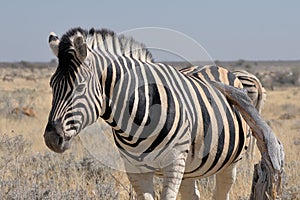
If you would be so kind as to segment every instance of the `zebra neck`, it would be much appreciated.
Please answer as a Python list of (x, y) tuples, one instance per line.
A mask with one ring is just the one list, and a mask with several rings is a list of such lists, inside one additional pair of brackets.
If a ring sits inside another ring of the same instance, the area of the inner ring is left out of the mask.
[(100, 63), (102, 64), (97, 67), (97, 73), (99, 78), (99, 82), (101, 89), (103, 102), (101, 115), (99, 116), (105, 120), (113, 127), (115, 126), (115, 123), (113, 123), (113, 116), (111, 116), (115, 102), (118, 101), (117, 94), (121, 92), (121, 84), (120, 79), (124, 77), (125, 73), (124, 71), (124, 67), (118, 62), (119, 58), (112, 56), (104, 56), (102, 55), (103, 60)]
[(127, 129), (127, 124), (122, 122), (135, 118), (132, 114), (132, 108), (135, 104), (133, 102), (137, 103), (138, 99), (137, 94), (138, 87), (139, 88), (145, 84), (145, 77), (142, 77), (141, 72), (142, 71), (146, 70), (147, 66), (144, 66), (145, 63), (139, 60), (124, 56), (115, 57), (111, 56), (106, 58), (106, 60), (102, 62), (107, 64), (101, 69), (103, 69), (102, 73), (100, 77), (100, 82), (103, 89), (102, 93), (103, 95), (103, 105), (101, 114), (101, 118), (105, 120), (117, 133), (124, 133)]

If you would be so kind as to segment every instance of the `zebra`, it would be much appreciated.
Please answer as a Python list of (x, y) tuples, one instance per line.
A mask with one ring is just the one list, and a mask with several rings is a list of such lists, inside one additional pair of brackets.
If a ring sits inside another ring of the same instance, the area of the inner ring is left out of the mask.
[[(196, 179), (216, 174), (216, 183), (215, 199), (229, 199), (229, 191), (236, 178), (236, 164), (242, 157), (249, 143), (248, 126), (235, 107), (228, 103), (225, 96), (208, 81), (204, 79), (180, 72), (171, 66), (154, 61), (150, 52), (144, 45), (131, 38), (120, 35), (106, 29), (94, 30), (96, 29), (85, 30), (79, 27), (71, 29), (64, 34), (60, 39), (52, 32), (49, 37), (49, 45), (58, 60), (58, 66), (50, 80), (50, 85), (52, 89), (52, 104), (44, 134), (44, 139), (47, 146), (55, 152), (62, 153), (69, 149), (74, 137), (86, 127), (96, 122), (98, 118), (102, 118), (111, 126), (115, 143), (122, 157), (130, 181), (139, 199), (154, 199), (153, 178), (155, 174), (163, 177), (163, 185), (161, 199), (175, 199), (180, 191), (182, 199), (200, 199), (200, 194), (197, 188)], [(228, 71), (227, 76), (228, 83), (237, 87), (242, 87), (241, 81), (234, 75)]]
[(247, 93), (251, 100), (254, 106), (258, 111), (261, 115), (262, 110), (266, 100), (267, 94), (265, 89), (259, 79), (253, 74), (247, 71), (243, 70), (235, 70), (233, 72), (242, 83), (244, 88), (247, 90)]

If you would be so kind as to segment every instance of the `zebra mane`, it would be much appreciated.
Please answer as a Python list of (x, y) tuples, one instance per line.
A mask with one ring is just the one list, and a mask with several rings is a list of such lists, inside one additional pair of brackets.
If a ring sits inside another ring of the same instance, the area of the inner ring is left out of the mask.
[(59, 55), (74, 47), (73, 40), (75, 36), (82, 35), (86, 41), (88, 47), (95, 50), (99, 50), (103, 52), (108, 52), (114, 55), (119, 56), (126, 56), (143, 61), (148, 62), (153, 62), (152, 54), (150, 52), (143, 43), (138, 42), (132, 38), (121, 35), (118, 36), (115, 32), (105, 29), (96, 30), (93, 28), (88, 31), (81, 28), (73, 28), (63, 35), (60, 42), (59, 47)]

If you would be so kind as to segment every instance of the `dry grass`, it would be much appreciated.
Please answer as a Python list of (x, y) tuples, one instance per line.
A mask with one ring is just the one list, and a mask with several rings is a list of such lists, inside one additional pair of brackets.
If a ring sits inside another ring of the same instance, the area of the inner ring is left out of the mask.
[[(24, 69), (14, 70), (8, 69), (0, 69), (2, 75), (13, 74), (14, 81), (4, 81), (0, 78), (0, 199), (134, 199), (132, 190), (124, 173), (114, 171), (102, 165), (90, 156), (77, 140), (69, 152), (61, 155), (50, 152), (44, 145), (43, 134), (51, 103), (51, 95), (49, 85), (49, 76), (55, 69), (32, 70)], [(277, 88), (273, 91), (268, 91), (268, 98), (262, 115), (268, 122), (284, 145), (286, 157), (285, 172), (286, 170), (283, 199), (300, 199), (299, 190), (300, 176), (300, 161), (299, 157), (300, 147), (300, 91), (298, 87), (289, 87), (285, 88)], [(252, 178), (253, 165), (259, 158), (258, 152), (253, 162), (242, 160), (238, 169), (238, 178), (231, 193), (232, 199), (248, 199)], [(198, 180), (202, 199), (211, 199), (214, 188), (214, 177)], [(23, 107), (25, 106), (32, 107), (37, 117), (31, 117), (11, 112), (15, 107)], [(25, 78), (35, 73), (35, 80)], [(156, 179), (157, 184), (161, 181)]]
[(88, 198), (93, 199), (114, 199), (118, 198), (118, 193), (115, 188), (116, 184), (113, 178), (111, 170), (104, 167), (87, 154), (80, 159), (71, 153), (63, 155), (57, 155), (51, 152), (41, 153), (32, 153), (31, 146), (28, 142), (21, 134), (14, 137), (10, 137), (6, 135), (2, 135), (0, 139), (1, 158), (0, 173), (1, 180), (0, 185), (1, 190), (0, 199), (84, 199)]

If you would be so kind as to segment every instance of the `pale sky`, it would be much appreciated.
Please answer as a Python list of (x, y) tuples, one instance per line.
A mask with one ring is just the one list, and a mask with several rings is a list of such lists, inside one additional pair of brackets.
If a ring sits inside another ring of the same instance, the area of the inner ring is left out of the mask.
[[(133, 0), (121, 1), (79, 0), (65, 1), (59, 0), (45, 1), (31, 0), (23, 1), (5, 0), (0, 3), (0, 27), (1, 32), (0, 43), (0, 62), (27, 61), (49, 61), (54, 58), (48, 46), (48, 35), (52, 30), (60, 36), (72, 27), (82, 27), (88, 29), (92, 27), (99, 28), (108, 28), (118, 33), (136, 28), (149, 27), (157, 27), (174, 30), (182, 33), (196, 41), (203, 47), (214, 60), (235, 60), (239, 59), (254, 60), (300, 60), (300, 1), (296, 0), (281, 1), (277, 0), (254, 0), (250, 1), (236, 0), (217, 1), (213, 0), (184, 1), (174, 0), (166, 1), (160, 0), (144, 1)], [(197, 55), (193, 54), (192, 50), (186, 50), (187, 54), (193, 55), (191, 59), (197, 60)], [(155, 39), (163, 41), (157, 34)]]

